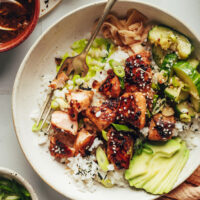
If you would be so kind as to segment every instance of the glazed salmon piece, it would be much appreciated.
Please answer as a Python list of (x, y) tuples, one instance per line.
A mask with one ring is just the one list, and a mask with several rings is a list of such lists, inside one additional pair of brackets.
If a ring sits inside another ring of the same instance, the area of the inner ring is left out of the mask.
[(90, 133), (85, 129), (84, 128), (82, 129), (78, 132), (76, 140), (74, 146), (76, 153), (76, 154), (80, 153), (83, 157), (86, 153), (86, 150), (88, 150), (92, 144), (95, 138), (95, 135)]
[(58, 161), (59, 160), (63, 158), (66, 158), (74, 156), (75, 152), (75, 147), (74, 149), (73, 145), (75, 141), (75, 136), (71, 135), (67, 133), (61, 132), (56, 132), (54, 135), (50, 136), (50, 144), (49, 148), (51, 155), (55, 157)]
[(69, 92), (69, 93), (66, 94), (66, 98), (69, 103), (70, 101), (70, 106), (74, 108), (77, 112), (80, 112), (87, 109), (90, 105), (92, 101), (94, 93), (93, 91), (82, 90), (78, 89), (79, 90), (74, 90)]
[(116, 76), (112, 70), (110, 71), (109, 69), (108, 76), (104, 81), (102, 85), (100, 86), (99, 91), (100, 92), (106, 96), (106, 97), (111, 98), (115, 98), (119, 97), (121, 91), (119, 78)]
[(93, 122), (96, 127), (101, 131), (105, 129), (112, 123), (113, 123), (116, 117), (116, 109), (115, 104), (109, 103), (103, 103), (100, 107), (94, 106), (92, 106), (87, 109), (85, 114), (87, 118), (89, 118), (90, 121)]
[(110, 129), (107, 135), (108, 136), (107, 151), (108, 160), (114, 165), (116, 169), (121, 169), (123, 168), (128, 169), (130, 160), (132, 158), (133, 148), (133, 138), (127, 133), (119, 132), (113, 129)]
[(126, 62), (125, 71), (125, 77), (126, 83), (132, 84), (136, 85), (138, 89), (143, 89), (149, 87), (149, 88), (151, 87), (152, 75), (152, 70), (150, 66), (150, 62), (148, 58), (148, 57), (145, 56), (140, 54), (138, 54), (127, 58)]
[(49, 86), (50, 87), (54, 89), (58, 89), (63, 88), (65, 84), (68, 79), (68, 76), (64, 73), (66, 72), (60, 72), (62, 73), (58, 74), (57, 78), (53, 80)]
[(117, 115), (116, 119), (122, 122), (122, 123), (125, 122), (130, 124), (136, 127), (137, 128), (141, 129), (145, 126), (146, 114), (146, 100), (144, 96), (141, 92), (136, 92), (134, 93), (125, 93), (118, 99), (120, 100), (119, 103)]
[(148, 138), (149, 140), (158, 141), (165, 141), (172, 138), (172, 132), (175, 126), (176, 121), (175, 120), (174, 116), (166, 117), (159, 113), (155, 115), (154, 115), (150, 123)]
[(70, 114), (66, 112), (62, 111), (54, 111), (51, 116), (51, 124), (54, 129), (58, 130), (74, 135), (76, 135), (78, 130), (78, 124), (77, 120), (73, 120)]

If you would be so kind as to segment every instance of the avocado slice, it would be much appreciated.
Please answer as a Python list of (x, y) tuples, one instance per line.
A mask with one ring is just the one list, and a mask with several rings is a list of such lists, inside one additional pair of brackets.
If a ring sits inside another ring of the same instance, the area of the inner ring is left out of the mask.
[(197, 99), (200, 99), (200, 75), (197, 70), (195, 70), (188, 62), (182, 61), (180, 61), (173, 65), (173, 69), (178, 77), (185, 83), (188, 84), (189, 88), (189, 91), (192, 96)]
[[(189, 155), (189, 151), (186, 147), (185, 143), (183, 142), (182, 141), (181, 148), (181, 149), (176, 156), (178, 160), (180, 157), (181, 162), (177, 163), (174, 167), (173, 170), (171, 170), (169, 175), (160, 185), (157, 189), (158, 191), (155, 192), (157, 192), (159, 191), (159, 193), (168, 193), (174, 185), (178, 178), (178, 176), (186, 163), (188, 159)], [(172, 181), (172, 177), (173, 179), (175, 181)]]
[[(137, 188), (141, 188), (152, 194), (163, 194), (170, 191), (173, 187), (178, 178), (179, 175), (185, 164), (188, 159), (189, 151), (186, 146), (184, 142), (179, 138), (175, 138), (168, 141), (164, 143), (158, 142), (160, 143), (152, 142), (147, 142), (144, 144), (153, 150), (153, 154), (148, 154), (144, 151), (139, 155), (134, 155), (130, 163), (129, 169), (125, 171), (125, 177), (128, 181), (130, 185)], [(142, 167), (144, 173), (137, 173), (142, 171), (136, 169)], [(138, 159), (140, 163), (135, 163)], [(146, 166), (146, 170), (144, 169)], [(143, 163), (142, 162), (143, 159)]]
[[(144, 152), (142, 152), (141, 156), (134, 155), (130, 163), (129, 168), (129, 169), (125, 171), (125, 179), (128, 180), (134, 178), (138, 176), (143, 175), (147, 173), (148, 164), (151, 158), (152, 157), (148, 154)], [(131, 169), (134, 168), (134, 170)]]

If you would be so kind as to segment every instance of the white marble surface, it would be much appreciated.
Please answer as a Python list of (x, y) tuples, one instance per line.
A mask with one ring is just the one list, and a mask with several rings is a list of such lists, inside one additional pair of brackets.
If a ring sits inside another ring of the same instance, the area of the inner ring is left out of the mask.
[[(49, 14), (41, 19), (38, 24), (36, 28), (29, 38), (22, 44), (16, 48), (8, 52), (0, 53), (0, 109), (1, 107), (0, 114), (0, 166), (8, 167), (17, 171), (29, 181), (35, 190), (38, 195), (39, 199), (44, 200), (65, 200), (66, 198), (62, 196), (49, 187), (46, 183), (44, 183), (32, 169), (26, 160), (20, 148), (15, 135), (12, 122), (11, 101), (12, 86), (13, 86), (15, 76), (18, 69), (25, 55), (31, 46), (46, 28), (52, 24), (62, 16), (76, 8), (82, 5), (87, 4), (93, 2), (97, 2), (101, 0), (63, 0), (61, 4), (53, 11)], [(200, 20), (200, 0), (139, 0), (141, 1), (150, 3), (166, 10), (178, 18), (183, 20), (198, 36), (200, 39), (200, 28), (199, 24)]]

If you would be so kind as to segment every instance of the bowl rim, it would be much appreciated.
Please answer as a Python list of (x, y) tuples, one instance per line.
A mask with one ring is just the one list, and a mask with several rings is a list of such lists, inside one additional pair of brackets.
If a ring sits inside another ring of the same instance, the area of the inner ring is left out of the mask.
[[(0, 47), (0, 53), (3, 52), (5, 52), (16, 47), (27, 39), (28, 37), (33, 31), (36, 26), (39, 19), (40, 9), (40, 0), (35, 0), (35, 7), (33, 17), (30, 23), (26, 29), (20, 34), (15, 38), (5, 43), (3, 43), (2, 47)], [(5, 44), (5, 47), (4, 45)]]
[(33, 188), (27, 180), (25, 179), (17, 172), (8, 168), (2, 167), (0, 167), (0, 177), (4, 176), (4, 175), (15, 180), (22, 185), (28, 190), (31, 195), (32, 200), (38, 200), (38, 198), (36, 194), (36, 193)]
[[(103, 5), (108, 1), (106, 0), (101, 0), (97, 2), (88, 3), (77, 8), (73, 10), (61, 17), (57, 20), (45, 30), (33, 44), (25, 56), (17, 72), (14, 83), (12, 93), (12, 118), (14, 129), (18, 142), (23, 153), (25, 157), (29, 164), (32, 168), (43, 181), (49, 186), (57, 192), (65, 197), (66, 197), (72, 200), (77, 200), (77, 196), (69, 192), (67, 195), (60, 191), (56, 188), (50, 183), (43, 178), (37, 170), (32, 164), (29, 160), (24, 151), (20, 142), (18, 135), (15, 119), (16, 118), (15, 113), (15, 106), (16, 108), (15, 99), (17, 94), (17, 90), (20, 80), (20, 78), (23, 72), (25, 65), (33, 50), (47, 33), (57, 24), (64, 19), (68, 17), (73, 14), (92, 6), (97, 5)], [(177, 21), (188, 30), (192, 33), (200, 44), (200, 35), (197, 34), (188, 24), (184, 24), (184, 23), (180, 18), (175, 16), (171, 13), (166, 10), (167, 9), (160, 8), (160, 7), (149, 2), (142, 2), (139, 0), (120, 0), (117, 2), (124, 3), (134, 3), (142, 5), (151, 7), (157, 10), (159, 10), (165, 14), (168, 15), (173, 18)], [(194, 170), (189, 173), (185, 180), (195, 171), (198, 166), (194, 169)], [(155, 195), (155, 199), (163, 195)], [(178, 187), (181, 183), (180, 184), (175, 187)]]

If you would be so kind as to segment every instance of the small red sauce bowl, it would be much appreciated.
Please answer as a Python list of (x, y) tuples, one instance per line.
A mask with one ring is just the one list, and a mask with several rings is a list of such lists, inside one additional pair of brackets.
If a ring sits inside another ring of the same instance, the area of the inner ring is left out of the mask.
[(40, 0), (33, 0), (35, 1), (35, 5), (34, 12), (33, 16), (29, 24), (21, 34), (20, 34), (15, 38), (9, 41), (4, 43), (0, 43), (0, 52), (4, 52), (9, 50), (17, 46), (23, 42), (33, 31), (38, 21), (40, 12)]

